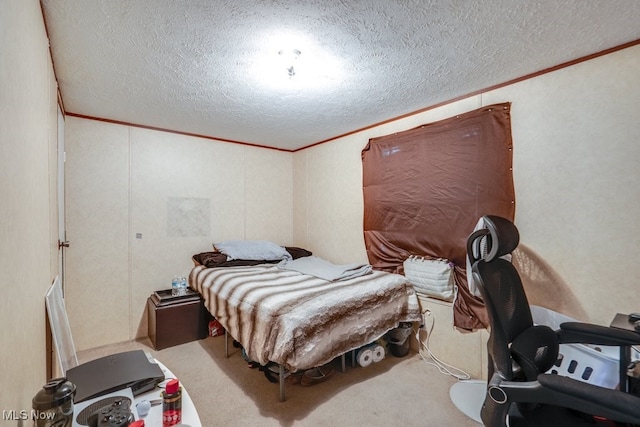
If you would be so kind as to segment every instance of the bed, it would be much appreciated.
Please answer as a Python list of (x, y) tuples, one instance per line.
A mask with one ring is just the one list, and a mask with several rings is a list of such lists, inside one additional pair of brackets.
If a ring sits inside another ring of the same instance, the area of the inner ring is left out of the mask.
[[(260, 264), (256, 265), (211, 268), (204, 265), (195, 265), (189, 276), (190, 286), (202, 295), (207, 309), (243, 348), (250, 359), (261, 364), (276, 363), (283, 369), (292, 372), (321, 366), (340, 356), (374, 341), (403, 322), (421, 321), (421, 316), (418, 299), (413, 289), (404, 276), (378, 271), (342, 280), (327, 280), (301, 272), (284, 269), (278, 264)], [(281, 389), (281, 400), (285, 399)]]

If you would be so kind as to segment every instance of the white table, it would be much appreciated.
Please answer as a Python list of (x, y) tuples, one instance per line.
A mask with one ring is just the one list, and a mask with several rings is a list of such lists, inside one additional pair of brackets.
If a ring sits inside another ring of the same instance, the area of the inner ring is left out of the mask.
[[(140, 419), (144, 419), (145, 425), (149, 427), (162, 426), (162, 403), (152, 406), (149, 412), (145, 417), (141, 418), (136, 409), (136, 405), (145, 400), (150, 402), (155, 401), (162, 401), (162, 391), (167, 381), (177, 377), (169, 369), (160, 362), (155, 360), (165, 375), (165, 381), (161, 383), (161, 387), (134, 397), (130, 389), (126, 389), (114, 392), (92, 399), (74, 405), (74, 414), (73, 427), (86, 427), (85, 425), (77, 423), (76, 417), (86, 407), (105, 398), (117, 396), (123, 396), (133, 400), (131, 410), (136, 420)], [(202, 427), (197, 411), (188, 392), (181, 382), (182, 392), (182, 419), (181, 424), (192, 427)]]

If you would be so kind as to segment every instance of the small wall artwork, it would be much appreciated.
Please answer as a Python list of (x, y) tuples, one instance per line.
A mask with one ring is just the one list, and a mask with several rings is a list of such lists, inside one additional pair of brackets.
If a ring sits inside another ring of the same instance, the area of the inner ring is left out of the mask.
[(191, 198), (169, 197), (167, 203), (167, 233), (168, 237), (206, 237), (210, 236), (210, 199), (206, 198)]

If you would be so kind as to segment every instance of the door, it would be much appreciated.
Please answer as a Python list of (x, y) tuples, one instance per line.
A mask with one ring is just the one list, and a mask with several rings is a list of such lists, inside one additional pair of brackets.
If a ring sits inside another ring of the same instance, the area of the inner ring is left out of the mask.
[(57, 133), (57, 159), (58, 167), (57, 188), (58, 198), (57, 202), (58, 214), (58, 272), (61, 282), (64, 295), (65, 264), (64, 258), (65, 250), (70, 245), (66, 240), (65, 213), (65, 156), (66, 158), (64, 139), (64, 116), (59, 105), (58, 106)]
[[(65, 248), (69, 245), (66, 239), (65, 214), (65, 157), (64, 130), (64, 116), (58, 103), (57, 110), (57, 131), (56, 135), (57, 141), (57, 203), (58, 221), (58, 273), (54, 283), (61, 291), (61, 295), (64, 291), (65, 261)], [(60, 376), (60, 371), (56, 369), (54, 361), (58, 359), (57, 354), (53, 340), (53, 332), (50, 322), (46, 322), (46, 353), (47, 351), (46, 365), (47, 379)], [(51, 320), (50, 308), (47, 306), (48, 319)]]

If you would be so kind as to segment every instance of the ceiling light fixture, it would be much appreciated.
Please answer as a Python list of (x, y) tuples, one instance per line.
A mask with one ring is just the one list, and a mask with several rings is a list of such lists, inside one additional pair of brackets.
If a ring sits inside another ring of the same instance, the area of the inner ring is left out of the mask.
[(297, 49), (284, 49), (277, 52), (283, 61), (286, 70), (290, 79), (296, 74), (295, 71), (294, 64), (297, 59), (300, 55), (301, 51)]

